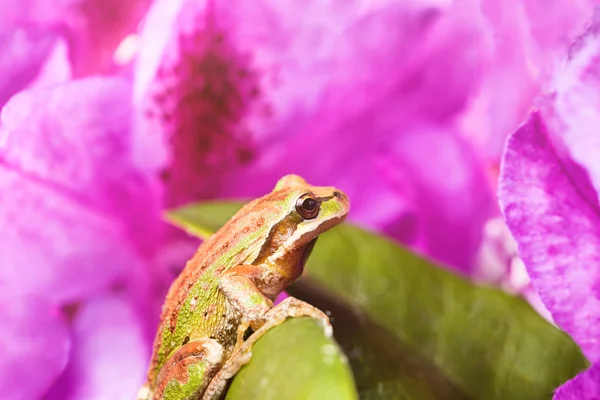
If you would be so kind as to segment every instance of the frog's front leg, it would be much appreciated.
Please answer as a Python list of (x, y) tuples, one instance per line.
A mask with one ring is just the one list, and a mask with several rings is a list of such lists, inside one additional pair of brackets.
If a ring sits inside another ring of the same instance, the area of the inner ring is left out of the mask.
[[(218, 400), (226, 387), (227, 381), (237, 373), (250, 359), (252, 345), (269, 330), (283, 322), (288, 318), (306, 316), (315, 318), (321, 321), (328, 336), (332, 335), (332, 329), (328, 318), (322, 311), (311, 305), (298, 299), (290, 297), (273, 307), (273, 302), (259, 290), (254, 282), (268, 280), (272, 266), (265, 266), (243, 265), (232, 268), (219, 280), (219, 286), (229, 301), (242, 315), (242, 323), (238, 332), (238, 342), (232, 354), (212, 380), (204, 393), (203, 400)], [(243, 335), (249, 326), (255, 332), (244, 342)]]
[(163, 366), (156, 379), (155, 391), (146, 395), (146, 399), (163, 400), (183, 400), (200, 398), (223, 363), (223, 347), (216, 341), (212, 339), (202, 339), (189, 342), (182, 346), (173, 353)]
[(250, 265), (238, 265), (224, 272), (220, 278), (218, 283), (219, 287), (229, 302), (242, 316), (242, 325), (246, 328), (249, 326), (254, 330), (258, 329), (262, 323), (262, 318), (273, 306), (273, 301), (266, 296), (258, 287), (265, 281), (272, 279), (277, 279), (272, 267), (264, 265)]

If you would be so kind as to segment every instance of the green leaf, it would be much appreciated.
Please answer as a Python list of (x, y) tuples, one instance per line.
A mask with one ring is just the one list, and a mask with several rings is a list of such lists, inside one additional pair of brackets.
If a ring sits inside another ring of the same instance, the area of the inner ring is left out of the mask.
[[(407, 399), (550, 399), (555, 388), (587, 366), (587, 362), (571, 339), (542, 318), (523, 300), (495, 289), (476, 285), (413, 254), (384, 238), (349, 225), (323, 236), (315, 248), (307, 266), (307, 271), (314, 283), (339, 302), (356, 310), (365, 318), (362, 331), (379, 331), (373, 339), (387, 341), (390, 348), (396, 338), (396, 347), (411, 357), (413, 363), (399, 363), (389, 368), (404, 368), (393, 380), (378, 380), (379, 373), (356, 374), (358, 387), (363, 398), (388, 398), (377, 395), (378, 387), (391, 390), (403, 389)], [(345, 349), (352, 344), (367, 354), (374, 352), (378, 344), (365, 343), (373, 332), (366, 332), (340, 341)], [(322, 309), (328, 309), (325, 296), (312, 299), (300, 296)], [(364, 367), (362, 358), (349, 356), (354, 371)], [(338, 324), (333, 327), (341, 332), (352, 330), (352, 325), (343, 327)], [(443, 392), (434, 384), (445, 383)], [(428, 395), (422, 393), (424, 385), (429, 389)], [(457, 397), (454, 389), (459, 389), (463, 396)], [(404, 379), (412, 385), (403, 384)]]
[(351, 371), (343, 354), (333, 339), (326, 336), (320, 323), (310, 317), (289, 319), (268, 332), (253, 345), (251, 362), (238, 373), (232, 383), (225, 400), (248, 400), (252, 399), (269, 400), (358, 400), (355, 389)]
[[(523, 300), (495, 289), (476, 285), (408, 251), (389, 240), (351, 225), (344, 224), (321, 236), (306, 266), (305, 278), (291, 288), (293, 295), (331, 313), (335, 336), (346, 354), (352, 367), (361, 399), (449, 399), (521, 400), (550, 399), (555, 388), (588, 365), (578, 348), (568, 336), (544, 320)], [(193, 219), (180, 218), (181, 226), (203, 226), (206, 233), (217, 226), (215, 204), (208, 211), (202, 203), (184, 208), (187, 215), (193, 215)], [(241, 204), (225, 203), (219, 210), (222, 224), (239, 208)]]
[(215, 232), (241, 208), (242, 204), (238, 201), (229, 201), (225, 202), (204, 202), (199, 205), (194, 204), (185, 206), (169, 211), (165, 213), (165, 219), (172, 224), (184, 230), (191, 235), (204, 239), (208, 238), (211, 234)]

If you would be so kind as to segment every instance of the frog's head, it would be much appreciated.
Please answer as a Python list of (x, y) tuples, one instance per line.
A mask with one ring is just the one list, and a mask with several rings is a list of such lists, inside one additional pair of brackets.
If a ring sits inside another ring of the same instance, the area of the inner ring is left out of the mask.
[(289, 230), (281, 244), (281, 250), (288, 252), (312, 244), (318, 235), (341, 223), (349, 213), (350, 203), (348, 197), (341, 191), (333, 187), (317, 186), (310, 185), (302, 177), (295, 175), (287, 175), (280, 179), (272, 192), (283, 197), (283, 205), (288, 216), (286, 225)]

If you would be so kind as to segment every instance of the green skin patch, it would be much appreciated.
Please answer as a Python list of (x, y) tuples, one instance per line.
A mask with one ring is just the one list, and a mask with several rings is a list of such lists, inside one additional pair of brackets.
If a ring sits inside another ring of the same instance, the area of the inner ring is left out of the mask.
[[(161, 345), (158, 353), (157, 374), (168, 358), (175, 350), (188, 341), (211, 337), (216, 338), (221, 332), (230, 330), (232, 324), (239, 325), (239, 318), (231, 307), (218, 287), (218, 278), (216, 274), (217, 265), (232, 265), (231, 254), (236, 254), (251, 243), (261, 236), (262, 232), (255, 232), (243, 240), (228, 253), (220, 257), (215, 264), (208, 269), (193, 286), (178, 314), (175, 329), (171, 332), (166, 323), (162, 330), (162, 336)], [(205, 312), (197, 312), (202, 309)], [(256, 293), (256, 297), (261, 298)], [(229, 343), (220, 343), (226, 345)], [(234, 342), (229, 344), (233, 346)]]
[(263, 298), (260, 294), (256, 293), (251, 293), (247, 298), (246, 304), (245, 305), (249, 308), (256, 305), (261, 304), (259, 303), (263, 302)]
[(164, 392), (163, 397), (164, 400), (177, 400), (192, 399), (192, 396), (198, 395), (197, 389), (204, 385), (204, 379), (206, 371), (206, 363), (202, 362), (194, 363), (188, 366), (188, 380), (186, 383), (182, 383), (175, 380), (170, 381), (167, 385)]

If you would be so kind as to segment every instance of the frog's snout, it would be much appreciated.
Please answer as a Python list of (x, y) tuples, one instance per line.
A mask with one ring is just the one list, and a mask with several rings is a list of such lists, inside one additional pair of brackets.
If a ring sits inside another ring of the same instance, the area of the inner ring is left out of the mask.
[(340, 201), (346, 204), (349, 204), (349, 200), (348, 196), (344, 193), (340, 191), (334, 191), (333, 194), (334, 198), (335, 197)]
[(350, 207), (350, 201), (347, 195), (340, 191), (336, 190), (333, 192), (333, 196), (336, 200), (336, 201), (340, 203), (346, 211), (348, 211)]

